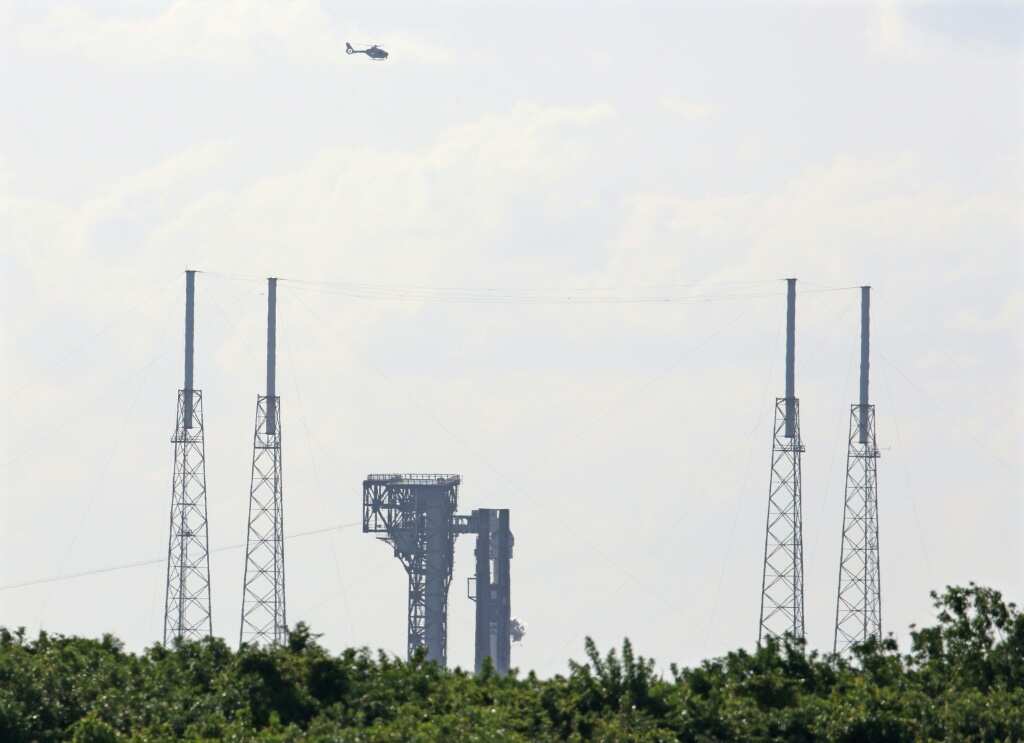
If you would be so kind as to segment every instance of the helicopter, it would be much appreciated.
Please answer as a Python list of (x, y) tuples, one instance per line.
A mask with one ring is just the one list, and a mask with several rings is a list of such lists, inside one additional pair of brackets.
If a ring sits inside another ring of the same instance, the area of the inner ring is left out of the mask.
[(353, 54), (362, 53), (374, 60), (383, 60), (388, 58), (388, 52), (379, 47), (376, 43), (365, 49), (355, 49), (350, 43), (346, 42), (346, 54)]

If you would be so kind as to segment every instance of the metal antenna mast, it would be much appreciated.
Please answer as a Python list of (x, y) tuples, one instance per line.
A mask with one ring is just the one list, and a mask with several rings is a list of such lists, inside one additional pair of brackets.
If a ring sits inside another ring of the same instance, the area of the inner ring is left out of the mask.
[(872, 636), (881, 640), (881, 611), (877, 487), (877, 461), (880, 455), (876, 444), (875, 421), (875, 406), (869, 403), (869, 369), (870, 287), (864, 285), (861, 289), (861, 347), (859, 404), (851, 405), (850, 412), (844, 511), (834, 644), (834, 652), (842, 652)]
[(258, 395), (254, 439), (240, 635), (240, 643), (282, 644), (287, 641), (288, 633), (286, 619), (282, 475), (280, 403), (275, 390), (276, 355), (276, 278), (268, 278), (267, 369), (266, 395)]
[(762, 591), (758, 641), (788, 633), (799, 639), (804, 639), (804, 583), (802, 527), (801, 456), (804, 451), (799, 429), (799, 401), (795, 394), (795, 277), (787, 280), (786, 397), (776, 398), (770, 482), (764, 557)]
[(176, 639), (195, 640), (212, 634), (207, 518), (207, 510), (202, 392), (193, 386), (195, 270), (186, 272), (185, 349), (184, 388), (178, 391), (176, 428), (172, 441), (174, 445), (174, 459), (168, 552), (163, 643), (170, 646)]

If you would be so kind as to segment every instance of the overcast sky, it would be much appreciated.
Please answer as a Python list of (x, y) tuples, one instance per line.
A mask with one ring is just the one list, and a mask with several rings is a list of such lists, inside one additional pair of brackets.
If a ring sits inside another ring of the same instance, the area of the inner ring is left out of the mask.
[[(4, 472), (0, 511), (0, 624), (87, 635), (113, 631), (136, 650), (161, 638), (176, 389), (182, 385), (183, 269), (198, 268), (196, 385), (204, 390), (214, 633), (237, 641), (255, 400), (264, 383), (265, 276), (284, 277), (279, 290), (279, 391), (282, 395), (287, 533), (350, 525), (287, 542), (288, 618), (308, 621), (332, 650), (359, 644), (405, 654), (406, 576), (389, 548), (359, 530), (361, 479), (377, 471), (462, 473), (460, 508), (509, 507), (514, 536), (512, 611), (529, 626), (512, 664), (550, 674), (581, 653), (587, 633), (605, 648), (629, 635), (641, 654), (688, 664), (756, 641), (773, 402), (783, 392), (784, 276), (798, 276), (797, 396), (801, 397), (808, 641), (832, 648), (849, 404), (857, 398), (858, 294), (850, 286), (873, 285), (872, 401), (877, 403), (884, 628), (900, 637), (932, 616), (928, 590), (975, 579), (1024, 601), (1022, 450), (1024, 16), (1010, 5), (562, 3), (374, 3), (178, 0), (174, 2), (7, 2), (0, 11), (0, 270), (3, 274)], [(473, 608), (465, 596), (473, 544), (460, 539), (450, 597), (449, 662), (471, 667)], [(401, 293), (408, 286), (502, 290), (513, 302), (423, 301)], [(675, 302), (531, 303), (532, 296), (673, 297)], [(344, 42), (380, 42), (392, 55), (383, 63), (344, 54)], [(25, 588), (13, 584), (151, 560), (156, 563)]]

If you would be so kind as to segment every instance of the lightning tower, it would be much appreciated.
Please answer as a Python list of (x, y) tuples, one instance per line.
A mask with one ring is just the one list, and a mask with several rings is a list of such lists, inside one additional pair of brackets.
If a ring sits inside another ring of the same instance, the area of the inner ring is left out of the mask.
[(801, 456), (804, 451), (799, 428), (799, 401), (795, 394), (795, 297), (796, 279), (787, 279), (787, 320), (785, 397), (776, 399), (763, 571), (762, 591), (758, 641), (788, 633), (799, 639), (804, 639), (804, 583), (802, 527)]
[(834, 643), (834, 652), (842, 652), (870, 637), (881, 638), (881, 610), (877, 486), (877, 461), (879, 457), (875, 431), (875, 406), (869, 402), (869, 353), (870, 287), (864, 286), (861, 290), (861, 346), (859, 404), (851, 405), (850, 412), (844, 510)]
[(174, 451), (163, 639), (164, 645), (171, 645), (176, 639), (195, 640), (212, 634), (208, 544), (204, 433), (202, 391), (193, 388), (195, 271), (186, 271), (185, 349), (184, 388), (178, 391), (176, 428), (172, 440)]
[(263, 644), (281, 644), (287, 641), (282, 480), (280, 400), (275, 391), (276, 363), (276, 278), (268, 278), (267, 354), (266, 363), (266, 395), (257, 395), (257, 405), (254, 438), (240, 633), (240, 643)]

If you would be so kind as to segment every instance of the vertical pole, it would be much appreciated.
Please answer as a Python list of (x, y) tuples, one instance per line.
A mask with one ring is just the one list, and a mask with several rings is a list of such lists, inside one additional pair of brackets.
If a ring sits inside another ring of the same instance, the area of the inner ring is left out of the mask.
[[(187, 585), (187, 577), (186, 566), (188, 562), (188, 549), (189, 541), (187, 492), (188, 488), (188, 446), (183, 446), (181, 451), (182, 463), (182, 492), (180, 508), (179, 541), (179, 587), (177, 625), (176, 637), (183, 637), (186, 625)], [(191, 401), (191, 392), (187, 392), (184, 400)]]
[(495, 580), (497, 587), (497, 604), (495, 613), (496, 647), (495, 667), (499, 675), (507, 675), (510, 668), (510, 647), (511, 643), (510, 628), (511, 613), (510, 598), (510, 580), (511, 534), (509, 526), (509, 509), (498, 510), (497, 529), (498, 542), (496, 551)]
[(794, 370), (795, 354), (795, 305), (796, 297), (795, 293), (796, 279), (790, 277), (787, 281), (787, 315), (785, 401), (785, 438), (793, 438), (794, 432), (795, 374)]
[(859, 422), (859, 443), (864, 444), (868, 443), (869, 369), (870, 301), (870, 286), (861, 286), (861, 348), (860, 371)]
[(475, 673), (481, 673), (485, 659), (490, 653), (491, 584), (490, 565), (490, 511), (486, 509), (476, 509), (472, 514), (477, 536), (475, 555), (476, 561), (476, 604), (475, 641)]
[(421, 490), (420, 497), (425, 534), (425, 571), (424, 582), (425, 604), (424, 631), (427, 650), (427, 660), (435, 662), (441, 666), (445, 666), (446, 648), (446, 579), (450, 572), (451, 554), (448, 550), (451, 514), (447, 507), (446, 492), (439, 488)]
[(269, 436), (275, 433), (275, 406), (274, 402), (275, 396), (276, 376), (276, 292), (277, 278), (268, 278), (268, 308), (267, 331), (267, 378), (266, 393), (267, 399), (266, 432)]
[(195, 270), (186, 270), (186, 300), (185, 323), (184, 409), (184, 429), (191, 429), (193, 416), (193, 362), (194, 340), (194, 307), (195, 285)]

